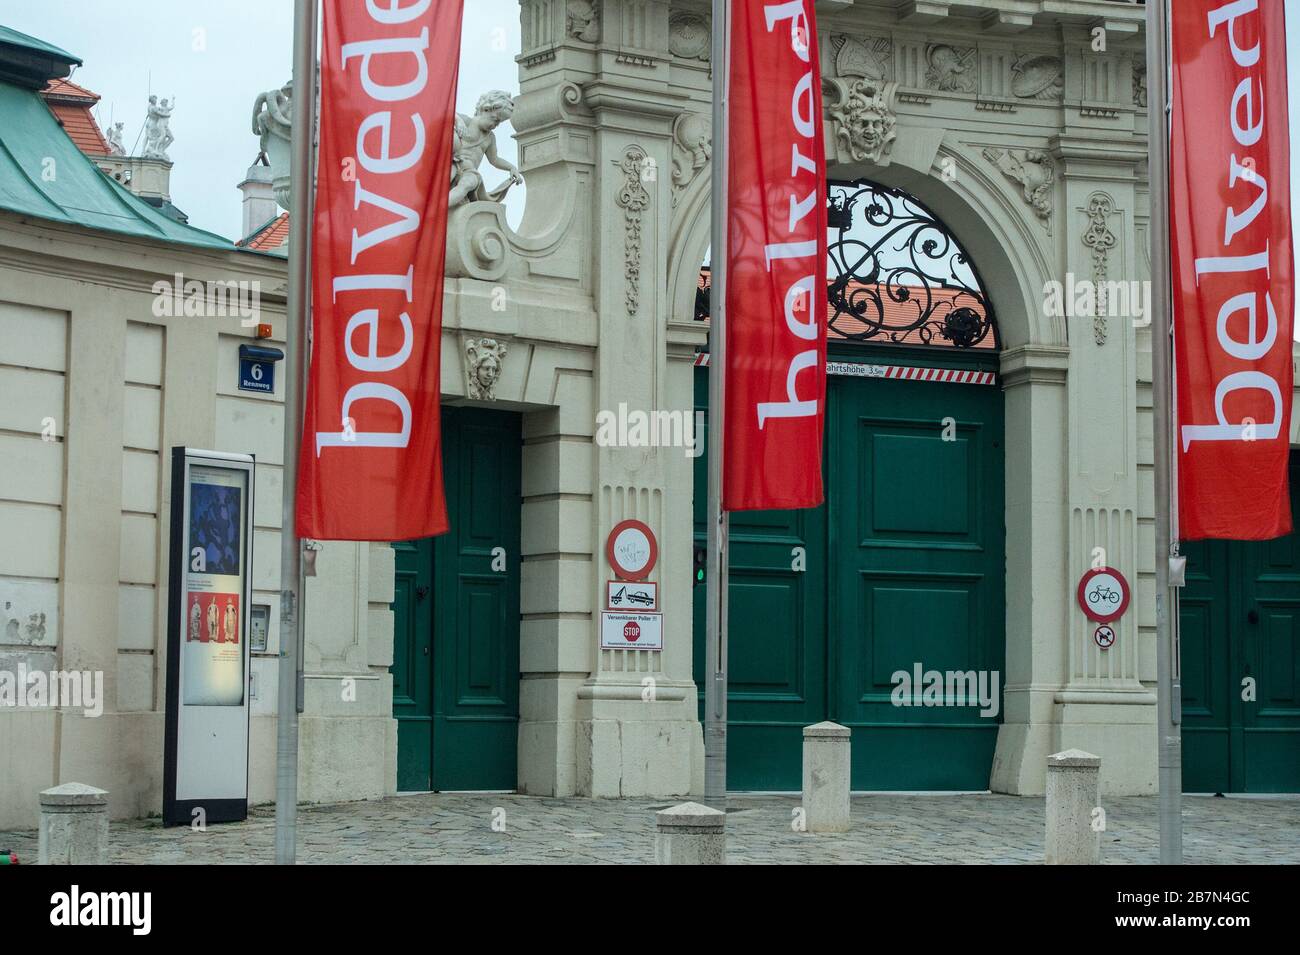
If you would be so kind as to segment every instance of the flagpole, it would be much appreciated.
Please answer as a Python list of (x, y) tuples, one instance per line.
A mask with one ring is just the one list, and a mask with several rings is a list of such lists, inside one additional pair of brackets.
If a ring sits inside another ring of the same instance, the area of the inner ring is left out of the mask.
[(302, 701), (301, 656), (304, 612), (301, 540), (295, 532), (295, 504), (299, 450), (309, 353), (307, 336), (310, 301), (310, 240), (312, 223), (313, 151), (316, 105), (317, 0), (295, 0), (292, 73), (293, 90), (291, 138), (290, 201), (286, 346), (292, 355), (285, 383), (282, 487), (281, 552), (281, 607), (277, 710), (275, 857), (276, 864), (295, 864), (296, 844), (299, 714)]
[(1171, 380), (1171, 271), (1169, 217), (1169, 37), (1168, 0), (1147, 0), (1147, 50), (1152, 324), (1151, 328), (1154, 437), (1157, 701), (1158, 709), (1159, 856), (1161, 864), (1182, 864), (1182, 815), (1181, 692), (1176, 603), (1170, 583), (1171, 532), (1174, 488), (1171, 479), (1173, 420)]
[(706, 596), (705, 743), (705, 803), (725, 811), (726, 795), (727, 696), (727, 567), (728, 519), (721, 507), (725, 396), (728, 150), (727, 100), (729, 80), (730, 0), (712, 0), (712, 61), (713, 73), (712, 130), (713, 139), (711, 204), (709, 413), (707, 505), (708, 519)]

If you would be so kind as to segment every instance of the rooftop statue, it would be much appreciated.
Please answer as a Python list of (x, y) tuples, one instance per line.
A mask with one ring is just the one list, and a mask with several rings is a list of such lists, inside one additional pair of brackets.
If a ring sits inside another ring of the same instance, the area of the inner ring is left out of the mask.
[(151, 95), (149, 99), (148, 114), (145, 125), (144, 158), (171, 161), (166, 151), (168, 146), (175, 142), (169, 128), (169, 119), (175, 107), (173, 95), (171, 102), (164, 98), (159, 104), (157, 96)]
[[(483, 94), (478, 100), (474, 117), (457, 114), (453, 142), (453, 157), (449, 208), (474, 200), (500, 202), (513, 185), (523, 183), (523, 177), (518, 168), (498, 155), (494, 130), (503, 122), (511, 118), (514, 111), (514, 99), (505, 91), (495, 90)], [(487, 190), (477, 168), (485, 158), (489, 164), (510, 174), (505, 182), (492, 190)]]
[(106, 137), (109, 149), (109, 155), (121, 156), (125, 156), (125, 148), (122, 138), (124, 127), (124, 122), (118, 122), (111, 125), (108, 130)]
[(292, 109), (292, 79), (279, 89), (265, 92), (258, 95), (255, 100), (252, 117), (252, 132), (259, 137), (262, 155), (269, 157), (270, 146), (269, 137), (276, 136), (286, 141), (290, 140)]

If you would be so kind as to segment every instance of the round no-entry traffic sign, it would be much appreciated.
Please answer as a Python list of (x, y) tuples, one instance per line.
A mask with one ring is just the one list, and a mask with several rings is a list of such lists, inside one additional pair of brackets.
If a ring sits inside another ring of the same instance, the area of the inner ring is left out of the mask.
[(1103, 650), (1109, 649), (1114, 644), (1116, 637), (1115, 631), (1109, 626), (1104, 624), (1096, 628), (1094, 635), (1094, 639), (1097, 645)]
[(611, 530), (607, 539), (607, 559), (616, 576), (620, 579), (632, 581), (641, 581), (646, 579), (653, 569), (657, 560), (657, 541), (649, 526), (640, 520), (630, 519), (619, 523)]
[(1125, 613), (1130, 601), (1130, 587), (1124, 576), (1116, 569), (1105, 567), (1090, 570), (1084, 574), (1078, 586), (1077, 597), (1079, 605), (1088, 618), (1099, 623), (1108, 623), (1117, 619)]
[(635, 621), (628, 621), (623, 628), (623, 638), (629, 642), (636, 642), (640, 636), (640, 627)]

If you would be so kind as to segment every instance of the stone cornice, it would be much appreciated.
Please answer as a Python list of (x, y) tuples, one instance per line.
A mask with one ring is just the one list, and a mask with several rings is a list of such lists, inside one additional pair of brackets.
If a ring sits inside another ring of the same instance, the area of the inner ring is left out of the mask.
[(158, 278), (170, 278), (179, 271), (188, 279), (260, 282), (263, 305), (281, 305), (287, 293), (287, 260), (282, 257), (251, 252), (231, 246), (229, 251), (187, 246), (74, 227), (7, 213), (0, 213), (0, 264), (23, 271), (88, 282), (98, 285), (136, 291), (148, 291)]
[(1046, 384), (1063, 385), (1067, 378), (1070, 350), (1068, 346), (1030, 344), (1006, 349), (1001, 354), (1000, 373), (1004, 390), (1026, 384)]

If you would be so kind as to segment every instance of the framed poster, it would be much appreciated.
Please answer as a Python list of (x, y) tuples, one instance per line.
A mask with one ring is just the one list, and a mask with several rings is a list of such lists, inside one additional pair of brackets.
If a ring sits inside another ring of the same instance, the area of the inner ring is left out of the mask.
[(253, 525), (254, 457), (173, 447), (164, 780), (164, 825), (233, 821), (246, 818), (249, 717), (250, 608)]

